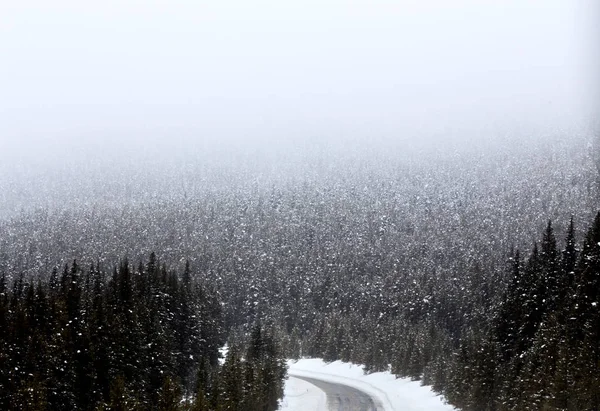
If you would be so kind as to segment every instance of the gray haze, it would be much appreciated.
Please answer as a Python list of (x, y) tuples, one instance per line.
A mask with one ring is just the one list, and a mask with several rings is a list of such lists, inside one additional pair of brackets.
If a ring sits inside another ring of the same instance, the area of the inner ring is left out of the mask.
[(201, 147), (212, 142), (231, 144), (252, 141), (342, 139), (377, 139), (402, 140), (464, 136), (481, 137), (507, 132), (564, 129), (583, 123), (590, 111), (591, 53), (594, 45), (590, 33), (594, 1), (572, 0), (470, 0), (450, 1), (384, 0), (220, 1), (113, 0), (100, 2), (27, 0), (0, 2), (0, 137), (5, 159), (37, 151), (43, 154), (63, 145), (99, 147), (109, 154), (126, 145), (136, 152), (156, 143), (163, 147)]

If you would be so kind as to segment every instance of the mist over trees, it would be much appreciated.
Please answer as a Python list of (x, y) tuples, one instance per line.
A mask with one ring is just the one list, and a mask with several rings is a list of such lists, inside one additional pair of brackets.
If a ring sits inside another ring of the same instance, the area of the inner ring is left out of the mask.
[(599, 410), (600, 147), (597, 0), (449, 0), (147, 1), (0, 0), (0, 410), (55, 410), (275, 411), (283, 394), (288, 358), (313, 357), (362, 363), (366, 372), (384, 370), (428, 384), (463, 411)]
[[(101, 173), (102, 167), (66, 168), (63, 180), (41, 176), (17, 181), (30, 173), (0, 180), (6, 204), (30, 204), (19, 213), (5, 205), (5, 218), (0, 221), (0, 274), (10, 289), (35, 290), (34, 284), (51, 286), (53, 269), (74, 261), (123, 269), (120, 260), (141, 261), (157, 249), (162, 262), (177, 267), (189, 260), (195, 280), (218, 295), (223, 331), (233, 346), (220, 374), (234, 376), (227, 387), (228, 409), (257, 409), (254, 401), (270, 398), (263, 406), (273, 410), (282, 387), (265, 381), (282, 381), (284, 370), (278, 362), (279, 348), (289, 357), (312, 356), (363, 363), (367, 372), (390, 369), (397, 375), (424, 381), (464, 410), (593, 409), (598, 406), (597, 377), (597, 278), (598, 185), (597, 154), (590, 138), (559, 135), (545, 138), (497, 140), (486, 144), (478, 142), (398, 145), (388, 150), (359, 144), (351, 149), (328, 148), (311, 154), (309, 150), (278, 156), (277, 148), (240, 156), (226, 168), (190, 157), (129, 159)], [(211, 410), (209, 383), (203, 391), (194, 391)], [(275, 392), (252, 394), (259, 387), (276, 386)], [(253, 343), (274, 354), (255, 354)], [(185, 276), (173, 276), (172, 284), (185, 284)], [(170, 364), (180, 371), (187, 367), (175, 360)], [(264, 364), (255, 368), (248, 361), (253, 358)], [(179, 372), (182, 388), (192, 390)], [(255, 324), (268, 324), (266, 331), (253, 328)], [(73, 164), (82, 165), (86, 160), (74, 159)]]

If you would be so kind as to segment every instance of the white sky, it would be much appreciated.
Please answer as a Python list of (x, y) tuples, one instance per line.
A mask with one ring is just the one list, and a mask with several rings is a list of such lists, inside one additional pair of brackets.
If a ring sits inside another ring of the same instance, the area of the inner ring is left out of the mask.
[(0, 144), (13, 147), (23, 142), (134, 138), (138, 139), (183, 137), (200, 139), (343, 136), (401, 138), (409, 136), (443, 135), (444, 130), (463, 131), (536, 125), (567, 126), (590, 108), (584, 98), (590, 96), (590, 54), (595, 45), (589, 32), (594, 0), (347, 0), (144, 0), (0, 0)]

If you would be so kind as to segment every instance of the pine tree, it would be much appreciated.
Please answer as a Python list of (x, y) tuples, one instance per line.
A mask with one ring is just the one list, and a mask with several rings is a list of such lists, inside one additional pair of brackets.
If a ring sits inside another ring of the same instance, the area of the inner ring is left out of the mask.
[(539, 288), (541, 303), (542, 319), (547, 312), (555, 310), (559, 292), (559, 288), (563, 283), (561, 276), (560, 278), (558, 255), (556, 239), (554, 233), (552, 222), (548, 221), (547, 227), (542, 238), (540, 254), (541, 268), (540, 288)]
[(575, 354), (574, 367), (576, 371), (574, 378), (578, 383), (576, 389), (576, 395), (582, 401), (576, 405), (596, 409), (600, 408), (600, 380), (599, 376), (600, 358), (600, 314), (598, 309), (600, 302), (600, 213), (598, 213), (586, 236), (576, 272), (576, 298), (572, 315), (574, 320), (570, 323), (574, 326), (575, 338), (578, 342)]
[(110, 393), (110, 401), (108, 405), (108, 410), (113, 411), (132, 411), (143, 410), (139, 402), (131, 391), (126, 385), (126, 381), (124, 377), (118, 375), (111, 384)]
[(199, 363), (196, 381), (196, 397), (191, 411), (210, 411), (210, 394), (213, 388), (213, 371), (208, 359), (204, 357)]
[(158, 401), (157, 407), (157, 411), (176, 411), (180, 410), (180, 405), (182, 394), (180, 385), (175, 383), (171, 377), (166, 377), (161, 388)]
[(241, 406), (244, 401), (244, 376), (242, 364), (238, 349), (235, 345), (230, 347), (222, 368), (220, 381), (222, 390), (222, 401), (224, 411), (242, 411)]
[(502, 355), (502, 361), (506, 362), (516, 355), (519, 349), (519, 337), (522, 322), (525, 320), (526, 313), (524, 312), (525, 300), (527, 293), (525, 288), (526, 284), (523, 275), (519, 250), (517, 250), (511, 260), (511, 281), (506, 292), (498, 314), (495, 320), (495, 336)]
[(568, 287), (572, 285), (574, 278), (573, 277), (577, 262), (578, 251), (577, 250), (575, 238), (575, 230), (573, 218), (572, 216), (570, 220), (566, 239), (565, 240), (565, 248), (562, 254), (562, 268), (568, 279), (567, 283)]

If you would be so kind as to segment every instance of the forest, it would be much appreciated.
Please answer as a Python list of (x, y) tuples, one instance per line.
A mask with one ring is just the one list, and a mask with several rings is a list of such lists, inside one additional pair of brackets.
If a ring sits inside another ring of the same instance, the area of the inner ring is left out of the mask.
[[(230, 349), (221, 365), (219, 348), (226, 342), (219, 294), (194, 280), (188, 263), (181, 275), (169, 270), (152, 253), (147, 264), (134, 268), (125, 260), (109, 272), (94, 264), (85, 270), (74, 261), (59, 274), (55, 268), (47, 281), (31, 281), (19, 276), (9, 290), (5, 275), (0, 281), (0, 408), (7, 410), (191, 410), (196, 411), (219, 410), (276, 410), (281, 393), (286, 368), (274, 337), (267, 328), (257, 323), (253, 325), (250, 337), (244, 346), (237, 342)], [(242, 360), (240, 347), (247, 347)]]
[[(323, 152), (321, 156), (242, 160), (224, 172), (207, 163), (125, 163), (99, 179), (93, 166), (77, 168), (79, 176), (66, 186), (41, 179), (25, 190), (14, 190), (15, 182), (0, 179), (7, 204), (30, 204), (18, 212), (7, 205), (0, 221), (0, 274), (2, 278), (1, 335), (2, 406), (15, 409), (31, 403), (31, 409), (58, 409), (55, 404), (65, 404), (66, 409), (118, 409), (119, 397), (145, 410), (156, 404), (172, 410), (173, 398), (184, 397), (197, 409), (276, 410), (285, 374), (284, 358), (317, 357), (330, 361), (339, 359), (364, 365), (365, 372), (385, 370), (428, 384), (462, 410), (597, 410), (600, 406), (599, 374), (600, 316), (598, 312), (600, 263), (599, 162), (593, 142), (587, 138), (559, 136), (521, 142), (404, 149)], [(218, 348), (227, 341), (230, 352), (220, 366)], [(131, 178), (131, 169), (153, 166)]]

